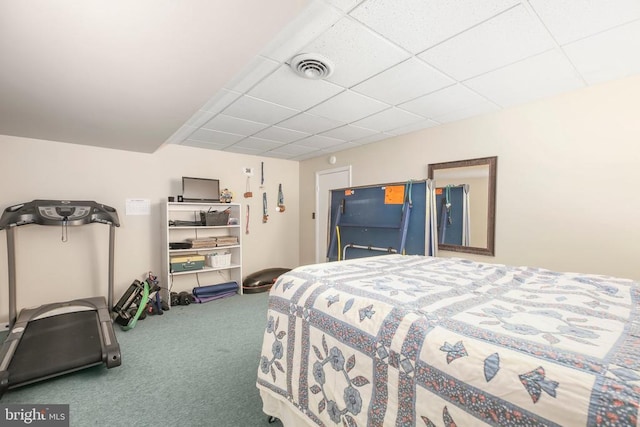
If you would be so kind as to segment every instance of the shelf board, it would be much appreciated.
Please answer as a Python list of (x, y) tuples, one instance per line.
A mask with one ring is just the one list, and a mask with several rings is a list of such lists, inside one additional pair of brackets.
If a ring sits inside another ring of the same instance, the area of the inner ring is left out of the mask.
[(240, 268), (240, 265), (234, 264), (232, 264), (228, 266), (218, 267), (212, 268), (214, 267), (206, 267), (201, 269), (195, 270), (186, 271), (178, 272), (170, 272), (169, 274), (174, 276), (183, 275), (202, 273), (210, 272), (215, 271), (226, 270)]
[(167, 202), (169, 208), (174, 207), (186, 207), (190, 205), (201, 206), (213, 206), (211, 205), (220, 206), (224, 206), (231, 207), (240, 205), (240, 203), (234, 202), (227, 203), (225, 202)]
[(203, 251), (222, 250), (227, 249), (240, 248), (240, 245), (224, 245), (226, 246), (221, 246), (202, 248), (177, 249), (169, 249), (169, 253), (182, 253), (199, 252)]
[(234, 225), (236, 224), (232, 225), (210, 226), (168, 226), (169, 231), (170, 230), (177, 229), (185, 229), (189, 230), (194, 229), (213, 229), (234, 228), (240, 228), (240, 225)]

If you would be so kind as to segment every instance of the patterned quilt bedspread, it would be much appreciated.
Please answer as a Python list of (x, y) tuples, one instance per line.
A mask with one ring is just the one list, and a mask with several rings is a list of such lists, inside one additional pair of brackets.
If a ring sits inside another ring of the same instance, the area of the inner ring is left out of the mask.
[(553, 272), (548, 270), (479, 263), (460, 259), (390, 255), (299, 267), (280, 277), (270, 292), (268, 315), (257, 381), (258, 389), (282, 401), (311, 425), (332, 426), (477, 426), (486, 425), (533, 426), (637, 426), (640, 395), (640, 285), (630, 280), (583, 274)]

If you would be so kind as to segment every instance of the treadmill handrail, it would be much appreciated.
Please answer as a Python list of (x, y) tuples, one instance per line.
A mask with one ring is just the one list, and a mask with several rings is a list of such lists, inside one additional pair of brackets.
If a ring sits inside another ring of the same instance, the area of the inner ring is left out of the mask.
[(6, 230), (7, 236), (8, 269), (9, 289), (9, 329), (13, 327), (17, 317), (15, 237), (15, 227), (29, 224), (44, 225), (55, 225), (59, 226), (91, 224), (95, 222), (109, 225), (108, 310), (112, 310), (113, 304), (114, 283), (115, 227), (120, 226), (117, 212), (113, 207), (92, 201), (38, 200), (32, 201), (7, 207), (0, 218), (0, 230)]
[(64, 224), (71, 226), (83, 225), (93, 223), (100, 223), (120, 227), (119, 218), (116, 209), (110, 206), (92, 201), (50, 200), (33, 200), (33, 201), (14, 205), (7, 207), (0, 218), (0, 230), (15, 226), (34, 224), (47, 226)]

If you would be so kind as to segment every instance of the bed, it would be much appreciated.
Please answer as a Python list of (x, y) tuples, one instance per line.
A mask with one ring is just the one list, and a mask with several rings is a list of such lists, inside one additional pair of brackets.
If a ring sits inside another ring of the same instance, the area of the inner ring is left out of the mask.
[(637, 426), (640, 395), (640, 285), (632, 280), (474, 262), (468, 260), (417, 256), (388, 255), (299, 267), (280, 277), (270, 291), (268, 312), (257, 380), (265, 414), (281, 419), (285, 426), (479, 426), (484, 425), (547, 426)]

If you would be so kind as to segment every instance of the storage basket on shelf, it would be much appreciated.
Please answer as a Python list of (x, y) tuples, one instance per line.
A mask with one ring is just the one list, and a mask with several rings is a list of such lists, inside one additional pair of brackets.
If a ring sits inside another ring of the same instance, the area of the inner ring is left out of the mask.
[(214, 268), (228, 267), (231, 263), (231, 253), (211, 253), (206, 256), (206, 262), (207, 266)]
[(229, 209), (222, 211), (200, 211), (200, 215), (201, 219), (203, 225), (208, 226), (224, 226), (228, 224), (229, 217), (230, 213)]

